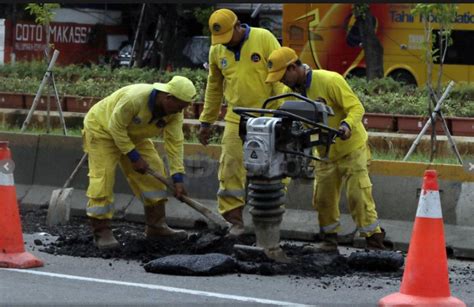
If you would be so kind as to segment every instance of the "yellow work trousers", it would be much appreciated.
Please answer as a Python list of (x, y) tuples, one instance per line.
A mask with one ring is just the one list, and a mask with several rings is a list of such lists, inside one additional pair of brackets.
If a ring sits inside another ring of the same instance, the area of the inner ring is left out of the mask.
[(315, 182), (313, 198), (313, 207), (317, 210), (320, 229), (321, 233), (337, 233), (340, 227), (340, 214), (339, 205), (341, 189), (345, 187), (348, 204), (352, 218), (356, 224), (362, 237), (367, 237), (375, 233), (381, 233), (374, 201), (372, 195), (372, 184), (368, 174), (368, 165), (370, 161), (370, 151), (368, 146), (364, 146), (338, 160), (333, 162), (317, 162), (315, 166)]
[(243, 144), (242, 140), (239, 136), (239, 124), (228, 122), (226, 122), (222, 140), (218, 174), (219, 184), (219, 189), (217, 193), (218, 203), (218, 210), (220, 214), (223, 214), (234, 209), (245, 205), (246, 181), (246, 171), (243, 162)]
[[(122, 154), (116, 146), (113, 140), (95, 137), (93, 133), (84, 128), (83, 133), (83, 139), (84, 151), (88, 153), (89, 175), (89, 184), (86, 195), (89, 199), (86, 210), (87, 216), (99, 219), (112, 219), (114, 212), (114, 199), (113, 190), (115, 179), (115, 173), (117, 164), (119, 164), (135, 196), (142, 201), (145, 206), (151, 206), (163, 204), (167, 201), (167, 193), (166, 186), (150, 175), (146, 174), (141, 174), (133, 170), (132, 164), (127, 156)], [(159, 156), (151, 139), (145, 139), (135, 144), (137, 150), (145, 161), (149, 164), (151, 168), (164, 175), (164, 167), (162, 159)]]

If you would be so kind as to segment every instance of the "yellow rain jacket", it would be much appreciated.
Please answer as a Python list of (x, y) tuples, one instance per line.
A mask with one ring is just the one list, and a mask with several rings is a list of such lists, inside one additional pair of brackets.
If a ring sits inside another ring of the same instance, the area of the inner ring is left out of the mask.
[(313, 70), (312, 73), (311, 85), (306, 90), (307, 97), (311, 99), (323, 98), (329, 107), (333, 109), (335, 116), (328, 116), (328, 124), (331, 128), (338, 129), (342, 122), (346, 122), (350, 127), (353, 135), (347, 140), (342, 140), (336, 137), (336, 142), (330, 147), (329, 158), (331, 161), (335, 161), (343, 157), (366, 144), (368, 136), (362, 122), (362, 118), (365, 112), (363, 106), (348, 84), (340, 74), (331, 71), (323, 70)]
[[(267, 64), (267, 60), (271, 52), (281, 46), (274, 36), (266, 29), (250, 27), (248, 38), (244, 41), (239, 53), (234, 53), (221, 44), (211, 46), (209, 56), (209, 72), (205, 96), (205, 102), (203, 111), (200, 116), (199, 121), (213, 124), (217, 119), (219, 114), (223, 95), (228, 107), (225, 119), (228, 122), (239, 123), (241, 117), (231, 111), (235, 107), (241, 107), (260, 108), (265, 100), (271, 96), (283, 93), (285, 87), (282, 83), (278, 82), (271, 84), (264, 83), (268, 73)], [(271, 103), (269, 107), (275, 108), (275, 103)]]
[(122, 88), (102, 100), (93, 106), (87, 114), (84, 121), (88, 128), (97, 138), (112, 139), (119, 150), (125, 155), (135, 148), (135, 144), (145, 139), (162, 135), (164, 140), (164, 145), (169, 161), (171, 175), (178, 173), (184, 173), (183, 158), (183, 146), (184, 138), (182, 129), (183, 117), (183, 113), (181, 112), (150, 121), (152, 118), (152, 114), (148, 105), (148, 101), (151, 91), (154, 89), (152, 84), (134, 84)]

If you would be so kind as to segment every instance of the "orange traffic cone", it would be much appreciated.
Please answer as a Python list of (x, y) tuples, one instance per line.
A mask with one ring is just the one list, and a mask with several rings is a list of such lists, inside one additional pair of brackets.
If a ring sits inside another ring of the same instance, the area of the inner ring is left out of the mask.
[(451, 296), (449, 284), (447, 258), (445, 246), (444, 231), (437, 178), (436, 170), (425, 170), (424, 179), (408, 253), (400, 291), (389, 295), (383, 298), (379, 302), (379, 306), (467, 306), (460, 300)]
[(16, 196), (16, 190), (14, 183), (13, 174), (9, 171), (9, 165), (8, 161), (11, 161), (11, 156), (7, 141), (0, 141), (0, 204), (1, 208), (0, 221), (0, 267), (15, 268), (27, 268), (43, 266), (43, 262), (35, 257), (31, 254), (25, 251), (19, 213)]

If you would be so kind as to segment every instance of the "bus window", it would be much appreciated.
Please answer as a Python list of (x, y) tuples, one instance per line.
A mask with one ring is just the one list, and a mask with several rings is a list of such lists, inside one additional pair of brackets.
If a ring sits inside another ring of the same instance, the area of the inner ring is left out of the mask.
[[(474, 65), (474, 58), (472, 55), (474, 52), (474, 31), (460, 30), (453, 30), (451, 34), (452, 39), (453, 43), (448, 47), (444, 61), (444, 64), (465, 65)], [(435, 39), (433, 46), (433, 50), (434, 49), (438, 48), (439, 40), (438, 30), (433, 30), (433, 32)], [(434, 61), (435, 65), (440, 63), (439, 51), (434, 54), (438, 56)]]

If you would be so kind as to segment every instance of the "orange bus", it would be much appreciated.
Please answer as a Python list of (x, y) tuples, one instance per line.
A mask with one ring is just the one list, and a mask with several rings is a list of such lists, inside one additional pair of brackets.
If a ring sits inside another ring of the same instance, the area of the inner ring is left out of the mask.
[[(333, 3), (306, 3), (302, 4), (283, 4), (283, 45), (295, 49), (303, 62), (308, 64), (312, 67), (336, 71), (345, 76), (350, 75), (365, 76), (365, 65), (363, 49), (360, 44), (358, 28), (355, 24), (355, 18), (352, 13), (352, 4), (348, 3), (337, 4)], [(376, 34), (384, 49), (383, 63), (385, 76), (389, 76), (397, 80), (420, 86), (425, 85), (427, 77), (423, 46), (424, 34), (423, 25), (419, 16), (412, 16), (411, 11), (415, 4), (391, 3), (370, 5), (371, 12), (376, 19)], [(442, 81), (446, 82), (453, 80), (457, 82), (474, 82), (474, 4), (463, 4), (459, 3), (452, 33), (453, 44), (449, 46), (444, 63)], [(438, 65), (433, 65), (433, 80), (436, 80)], [(433, 23), (434, 34), (436, 34), (437, 24)]]

